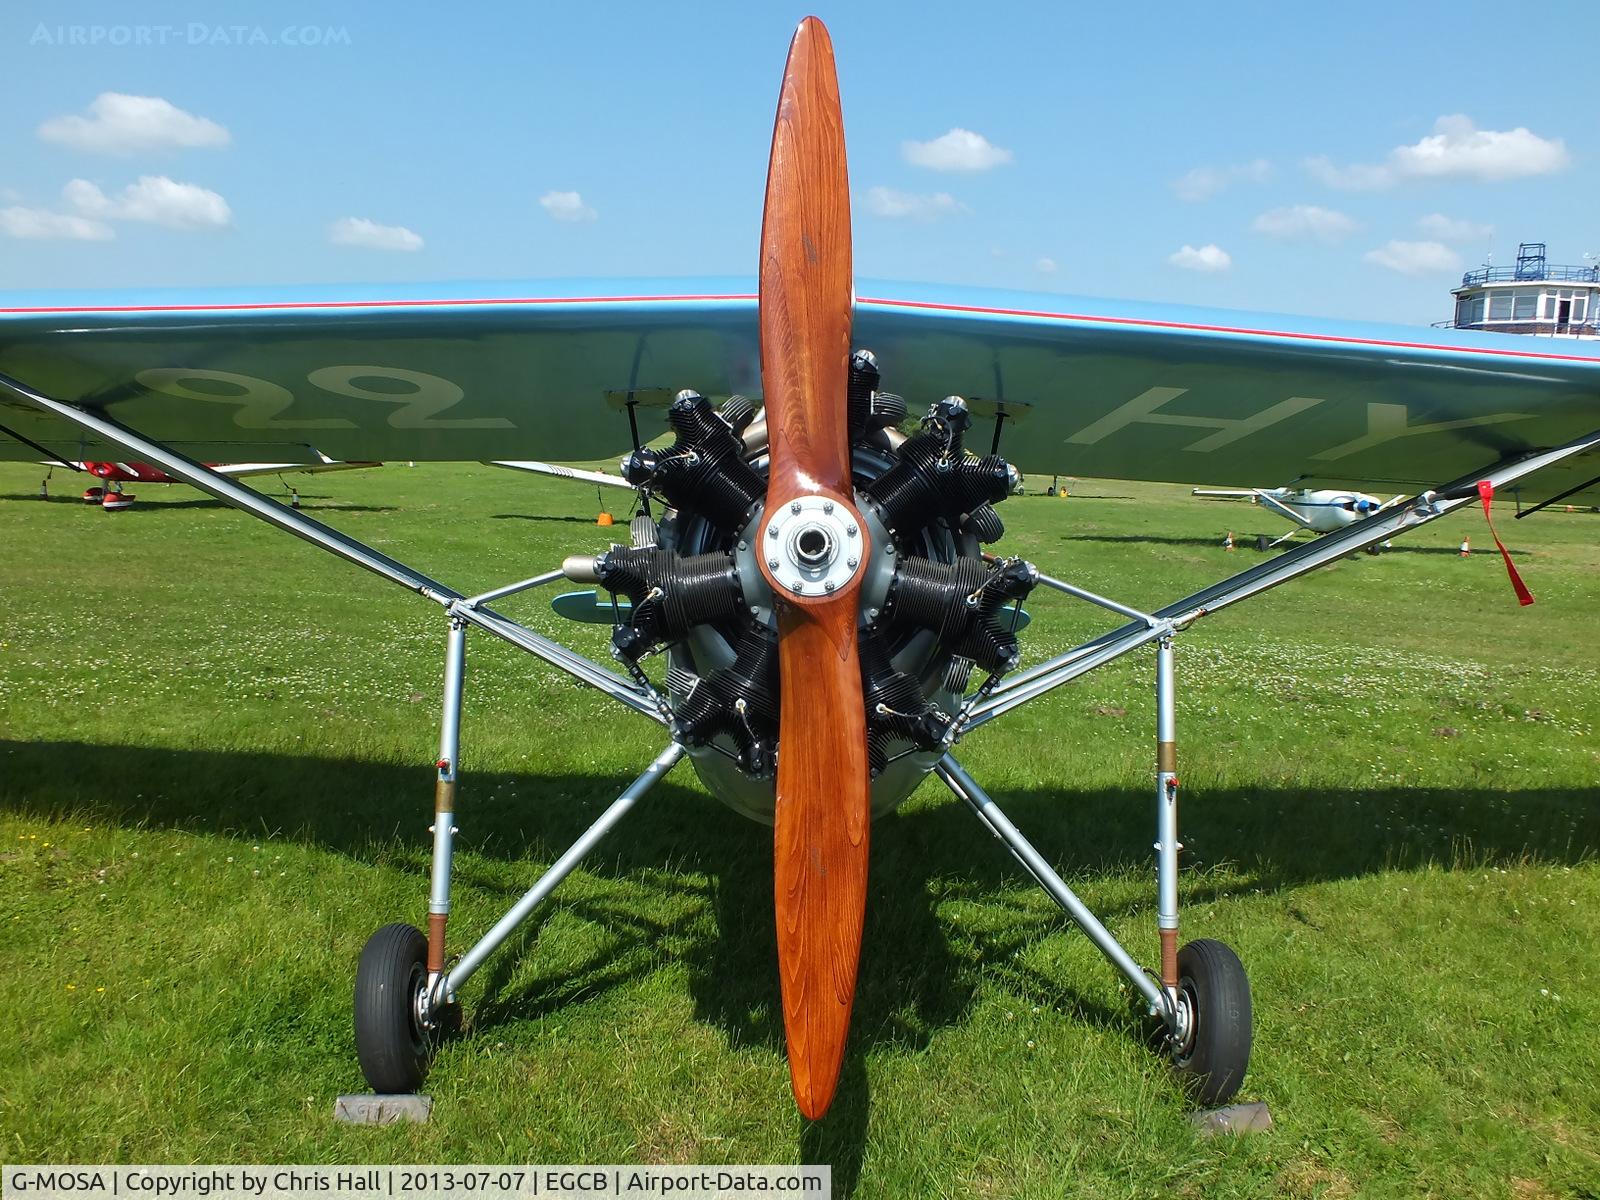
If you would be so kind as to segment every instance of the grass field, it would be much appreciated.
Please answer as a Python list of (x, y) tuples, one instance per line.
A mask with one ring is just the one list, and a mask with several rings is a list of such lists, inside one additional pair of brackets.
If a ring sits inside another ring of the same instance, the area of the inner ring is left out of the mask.
[[(1360, 557), (1203, 622), (1179, 640), (1179, 751), (1184, 790), (1184, 932), (1230, 941), (1251, 970), (1256, 1050), (1241, 1098), (1268, 1102), (1277, 1128), (1249, 1139), (1198, 1140), (1118, 978), (935, 781), (876, 828), (861, 987), (841, 1096), (826, 1121), (805, 1128), (788, 1095), (774, 963), (768, 830), (731, 816), (680, 766), (466, 991), (469, 1036), (444, 1048), (431, 1075), (432, 1123), (384, 1130), (333, 1124), (333, 1097), (362, 1087), (349, 1023), (350, 986), (360, 946), (378, 924), (423, 918), (444, 621), (432, 606), (182, 488), (135, 487), (140, 504), (122, 514), (37, 498), (38, 468), (0, 465), (0, 989), (0, 1159), (7, 1161), (829, 1161), (838, 1196), (1600, 1196), (1600, 863), (1600, 674), (1593, 642), (1600, 587), (1600, 516), (1555, 513), (1505, 525), (1539, 604), (1519, 611), (1496, 555), (1455, 556), (1462, 534), (1488, 546), (1481, 514), (1450, 517), (1379, 558)], [(510, 649), (476, 636), (470, 642), (455, 942), (482, 931), (659, 748), (660, 731)], [(967, 765), (1139, 957), (1155, 959), (1152, 835), (1153, 652), (1147, 650), (984, 729), (958, 748)], [(506, 582), (603, 543), (592, 490), (469, 466), (402, 466), (303, 481), (312, 513), (463, 590)], [(1054, 573), (1142, 606), (1167, 602), (1257, 558), (1219, 543), (1280, 527), (1259, 510), (1191, 501), (1181, 488), (1085, 481), (1068, 501), (1029, 495), (1006, 503), (1007, 547)], [(1107, 624), (1063, 597), (1034, 597), (1029, 659), (1063, 649)], [(566, 625), (535, 597), (506, 610), (599, 655), (606, 631)]]

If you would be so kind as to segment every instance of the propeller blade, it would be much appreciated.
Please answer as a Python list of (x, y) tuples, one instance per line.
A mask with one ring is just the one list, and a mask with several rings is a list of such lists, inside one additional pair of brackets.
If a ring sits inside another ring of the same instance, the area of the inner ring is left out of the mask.
[(842, 121), (831, 41), (821, 21), (805, 19), (790, 46), (774, 128), (762, 230), (759, 295), (762, 375), (770, 443), (766, 522), (784, 524), (762, 566), (777, 598), (781, 705), (774, 838), (774, 882), (780, 976), (792, 1087), (801, 1113), (814, 1120), (826, 1113), (837, 1087), (854, 997), (865, 905), (871, 792), (857, 636), (861, 562), (866, 562), (867, 530), (853, 504), (846, 395), (853, 295), (849, 199)]

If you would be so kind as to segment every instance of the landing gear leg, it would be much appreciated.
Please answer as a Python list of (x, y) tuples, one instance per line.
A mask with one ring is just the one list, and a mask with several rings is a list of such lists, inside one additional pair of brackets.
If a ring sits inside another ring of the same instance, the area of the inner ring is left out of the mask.
[(1176, 1022), (1168, 1022), (1165, 1039), (1176, 1073), (1202, 1106), (1213, 1107), (1227, 1102), (1236, 1094), (1247, 1068), (1252, 1038), (1252, 1013), (1248, 980), (1237, 954), (1223, 943), (1205, 938), (1179, 948), (1178, 855), (1183, 847), (1178, 838), (1178, 778), (1176, 774), (1174, 638), (1167, 636), (1157, 642), (1157, 755), (1156, 774), (1158, 914), (1162, 989)]
[(1177, 798), (1173, 638), (1168, 634), (1157, 641), (1156, 857), (1161, 970), (1159, 976), (1140, 966), (951, 754), (945, 755), (934, 771), (972, 810), (1146, 1001), (1150, 1014), (1161, 1021), (1158, 1043), (1169, 1056), (1177, 1074), (1197, 1100), (1209, 1107), (1225, 1103), (1238, 1091), (1248, 1063), (1252, 1020), (1248, 982), (1237, 955), (1224, 944), (1206, 938), (1179, 948)]
[(376, 932), (365, 947), (357, 973), (354, 1012), (358, 1056), (367, 1084), (380, 1093), (410, 1093), (420, 1086), (439, 1042), (460, 1029), (461, 1011), (457, 995), (463, 985), (652, 787), (672, 769), (685, 751), (674, 741), (645, 770), (544, 873), (530, 889), (457, 963), (446, 969), (445, 936), (449, 910), (455, 785), (465, 664), (465, 621), (452, 615), (447, 651), (444, 713), (437, 770), (433, 855), (428, 936), (408, 925), (388, 925)]
[(454, 821), (461, 715), (465, 678), (466, 624), (454, 616), (449, 621), (439, 754), (435, 762), (436, 775), (434, 823), (430, 828), (434, 838), (430, 885), (427, 968), (431, 1018), (441, 1032), (456, 1032), (461, 1026), (461, 1008), (452, 992), (441, 992), (439, 986), (444, 972), (453, 857), (453, 837), (459, 830)]
[(422, 1084), (437, 1044), (461, 1029), (461, 1009), (453, 994), (442, 988), (453, 854), (455, 788), (465, 667), (465, 622), (452, 617), (448, 632), (443, 708), (435, 793), (434, 838), (427, 935), (407, 924), (392, 924), (379, 929), (367, 942), (358, 965), (354, 999), (354, 1019), (358, 1058), (368, 1085), (379, 1094), (412, 1093)]

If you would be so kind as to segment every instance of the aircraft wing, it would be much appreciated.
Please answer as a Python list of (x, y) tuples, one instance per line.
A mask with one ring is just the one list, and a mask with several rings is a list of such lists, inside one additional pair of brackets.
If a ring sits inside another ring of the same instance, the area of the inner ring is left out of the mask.
[(626, 490), (631, 492), (638, 490), (623, 477), (602, 472), (531, 460), (492, 460), (489, 465), (526, 472), (576, 480)]
[[(749, 280), (687, 283), (423, 285), (254, 291), (0, 296), (0, 371), (48, 395), (96, 409), (199, 460), (259, 458), (312, 461), (311, 443), (337, 458), (572, 461), (603, 457), (627, 448), (630, 402), (646, 440), (663, 432), (663, 407), (682, 386), (713, 396), (760, 393), (756, 306)], [(1553, 446), (1600, 428), (1600, 350), (1585, 342), (1199, 310), (1047, 295), (858, 282), (853, 341), (877, 352), (886, 388), (904, 394), (914, 412), (950, 392), (968, 397), (979, 422), (970, 444), (981, 447), (986, 424), (1004, 416), (1001, 450), (1021, 471), (1225, 484), (1247, 477), (1403, 489), (1428, 485), (1528, 450)], [(0, 457), (91, 459), (117, 456), (0, 395)], [(1550, 492), (1600, 474), (1600, 465), (1572, 461), (1548, 485)]]
[(372, 468), (382, 466), (381, 462), (329, 460), (325, 462), (259, 463), (228, 463), (216, 465), (213, 469), (219, 474), (232, 478), (243, 478), (266, 475), (291, 474), (313, 474), (344, 470)]

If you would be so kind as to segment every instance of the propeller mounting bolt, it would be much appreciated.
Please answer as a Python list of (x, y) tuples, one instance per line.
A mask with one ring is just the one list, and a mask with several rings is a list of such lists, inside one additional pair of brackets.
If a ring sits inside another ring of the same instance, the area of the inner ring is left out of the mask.
[(856, 557), (847, 558), (847, 566), (853, 569), (859, 565), (859, 561)]
[(769, 537), (775, 538), (779, 536), (779, 531), (777, 525), (769, 525), (767, 532)]
[(804, 589), (804, 583), (799, 580), (795, 580), (791, 585), (792, 590), (797, 593), (803, 593)]
[(836, 588), (836, 584), (831, 580), (825, 582), (824, 586), (826, 591), (832, 593)]
[(779, 567), (779, 560), (772, 558), (767, 561), (768, 568), (776, 571)]
[(853, 523), (847, 527), (846, 533), (848, 537), (853, 537), (857, 535), (858, 531), (857, 527)]
[(797, 514), (801, 512), (801, 504), (797, 501), (791, 503), (790, 508), (790, 513)]
[(833, 513), (834, 507), (833, 502), (825, 502), (823, 506), (823, 512), (829, 514)]

